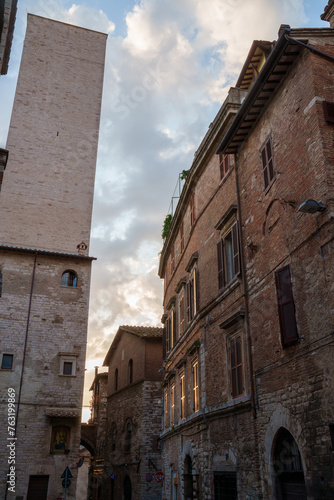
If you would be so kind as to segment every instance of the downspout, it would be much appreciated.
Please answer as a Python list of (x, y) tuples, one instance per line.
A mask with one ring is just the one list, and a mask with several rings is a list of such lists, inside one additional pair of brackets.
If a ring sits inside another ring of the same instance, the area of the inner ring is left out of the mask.
[(16, 436), (18, 419), (20, 404), (21, 395), (23, 380), (23, 376), (25, 363), (27, 344), (29, 328), (30, 318), (31, 312), (32, 298), (35, 276), (36, 265), (37, 255), (37, 251), (35, 254), (34, 260), (32, 277), (31, 284), (29, 300), (28, 313), (26, 326), (25, 339), (23, 355), (21, 374), (19, 390), (18, 397), (17, 406), (17, 410), (15, 428), (15, 434)]
[[(21, 395), (23, 382), (23, 377), (25, 362), (28, 336), (31, 311), (32, 299), (33, 290), (35, 277), (36, 264), (37, 256), (37, 251), (36, 251), (34, 259), (33, 269), (31, 283), (29, 299), (28, 312), (26, 326), (24, 346), (22, 364), (20, 382), (17, 403), (17, 407), (15, 424), (15, 428), (13, 440), (16, 440), (17, 429)], [(7, 498), (8, 486), (8, 482), (6, 482), (6, 488), (4, 500), (8, 499)], [(8, 473), (10, 470), (8, 468)]]
[(240, 238), (241, 269), (242, 270), (244, 299), (245, 305), (246, 335), (247, 333), (247, 350), (248, 354), (249, 368), (251, 376), (250, 381), (251, 397), (251, 401), (253, 413), (253, 417), (256, 418), (257, 416), (256, 410), (257, 410), (255, 395), (255, 387), (253, 365), (253, 361), (251, 341), (250, 319), (249, 316), (249, 298), (248, 283), (247, 279), (246, 270), (244, 250), (244, 242), (242, 224), (242, 217), (240, 195), (239, 181), (238, 170), (238, 161), (237, 154), (234, 154), (235, 164), (236, 183), (237, 199), (237, 205), (239, 222), (240, 232), (239, 230)]

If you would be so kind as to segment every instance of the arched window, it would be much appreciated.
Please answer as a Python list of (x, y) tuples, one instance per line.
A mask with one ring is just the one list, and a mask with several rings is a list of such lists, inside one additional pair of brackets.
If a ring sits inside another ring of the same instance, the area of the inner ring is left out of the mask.
[(74, 271), (68, 270), (63, 273), (61, 281), (61, 286), (66, 287), (77, 287), (77, 279), (78, 281), (77, 275)]
[(133, 381), (133, 360), (131, 359), (130, 358), (128, 367), (129, 377), (129, 383), (130, 385)]
[(307, 499), (303, 469), (300, 453), (296, 442), (288, 430), (282, 427), (277, 434), (274, 442), (273, 463), (276, 479), (276, 489), (277, 497), (283, 500), (296, 497), (301, 500)]
[(116, 392), (118, 389), (118, 370), (116, 367), (115, 371), (114, 380), (114, 386)]
[(112, 427), (111, 437), (112, 437), (111, 450), (113, 453), (116, 449), (116, 441), (117, 433), (116, 424), (113, 424)]
[(132, 429), (131, 422), (128, 422), (126, 426), (125, 444), (125, 453), (130, 453), (131, 449), (131, 439)]

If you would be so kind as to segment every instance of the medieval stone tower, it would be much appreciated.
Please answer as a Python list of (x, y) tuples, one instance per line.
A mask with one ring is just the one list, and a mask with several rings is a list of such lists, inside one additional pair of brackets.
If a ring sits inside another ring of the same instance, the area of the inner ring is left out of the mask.
[(0, 498), (32, 500), (64, 498), (63, 473), (68, 466), (72, 475), (66, 494), (66, 499), (74, 499), (79, 455), (81, 410), (84, 375), (91, 263), (93, 258), (89, 256), (89, 244), (106, 41), (108, 35), (28, 14), (27, 30), (7, 143), (8, 161), (2, 177), (0, 200), (0, 385), (1, 394)]

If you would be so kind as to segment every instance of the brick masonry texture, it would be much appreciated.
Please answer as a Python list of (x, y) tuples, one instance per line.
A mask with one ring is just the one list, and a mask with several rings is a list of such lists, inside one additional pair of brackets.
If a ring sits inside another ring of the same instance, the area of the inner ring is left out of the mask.
[[(105, 449), (100, 456), (103, 460), (104, 470), (102, 478), (96, 479), (96, 484), (101, 484), (102, 498), (111, 498), (111, 487), (115, 498), (123, 498), (124, 492), (124, 481), (126, 477), (130, 479), (132, 488), (132, 498), (144, 500), (161, 500), (162, 484), (158, 484), (153, 478), (156, 471), (162, 469), (161, 452), (158, 443), (162, 422), (162, 409), (161, 374), (157, 371), (161, 368), (162, 354), (162, 329), (153, 337), (142, 337), (123, 331), (121, 326), (117, 335), (117, 346), (108, 359), (108, 373), (106, 445)], [(129, 360), (133, 361), (133, 383), (129, 381)], [(127, 448), (127, 425), (131, 425), (131, 445)], [(115, 369), (119, 370), (117, 391), (115, 385)], [(152, 481), (145, 480), (149, 473), (152, 477)], [(115, 479), (110, 481), (111, 473), (115, 473)], [(113, 444), (113, 434), (116, 438)]]
[[(26, 498), (30, 476), (48, 476), (48, 499), (62, 498), (64, 493), (61, 476), (68, 465), (73, 476), (67, 495), (68, 499), (75, 499), (77, 469), (80, 441), (80, 427), (85, 360), (91, 264), (88, 253), (98, 131), (106, 35), (93, 32), (28, 14), (27, 30), (7, 145), (9, 158), (0, 195), (1, 224), (0, 229), (0, 270), (2, 277), (2, 291), (0, 299), (0, 357), (5, 353), (13, 355), (13, 370), (1, 370), (1, 406), (0, 497), (4, 499), (6, 478), (8, 470), (6, 445), (7, 433), (7, 389), (15, 388), (17, 404), (22, 381), (21, 397), (16, 409), (18, 416), (16, 451), (16, 475), (15, 496)], [(66, 453), (53, 453), (51, 449), (52, 433), (55, 426), (66, 426), (69, 430)], [(77, 276), (77, 287), (61, 286), (62, 276), (65, 271), (74, 271)], [(51, 250), (53, 255), (7, 247), (11, 245), (19, 247)], [(72, 375), (63, 375), (62, 362), (72, 362)], [(86, 245), (83, 256), (76, 246), (83, 241)], [(73, 253), (71, 257), (60, 252)]]
[[(220, 181), (219, 160), (215, 152), (230, 122), (228, 118), (213, 122), (209, 136), (201, 145), (188, 176), (169, 234), (165, 242), (160, 264), (160, 276), (164, 278), (164, 318), (169, 315), (174, 302), (178, 315), (178, 299), (184, 278), (186, 282), (190, 276), (188, 264), (192, 255), (197, 274), (197, 314), (186, 325), (185, 331), (166, 356), (164, 386), (167, 402), (163, 434), (163, 469), (166, 476), (162, 499), (187, 498), (189, 479), (189, 466), (191, 462), (191, 498), (215, 499), (214, 477), (228, 472), (235, 473), (239, 499), (279, 499), (280, 479), (273, 464), (276, 444), (282, 427), (291, 434), (299, 450), (307, 498), (333, 499), (333, 452), (330, 425), (333, 420), (333, 365), (332, 361), (334, 304), (333, 299), (333, 150), (333, 126), (325, 122), (322, 101), (334, 102), (333, 64), (307, 50), (300, 49), (300, 54), (264, 108), (257, 122), (241, 145), (226, 177)], [(245, 264), (241, 274), (220, 291), (218, 285), (217, 245), (222, 233), (214, 227), (234, 203)], [(290, 267), (298, 336), (298, 341), (286, 347), (282, 343), (274, 272), (286, 265)], [(243, 394), (236, 398), (231, 395), (231, 359), (230, 342), (237, 335), (241, 340)], [(290, 32), (293, 37), (307, 39), (309, 44), (333, 56), (333, 30), (300, 30)], [(272, 137), (275, 178), (269, 189), (264, 190), (260, 151), (268, 136)], [(312, 215), (296, 211), (303, 201), (311, 198), (328, 204), (325, 212)], [(194, 413), (193, 364), (199, 361), (199, 410)], [(180, 414), (180, 381), (184, 374), (186, 390), (184, 419)], [(174, 384), (176, 392), (176, 415), (172, 423), (171, 390)], [(193, 194), (195, 200), (196, 222), (191, 226), (190, 199)], [(181, 220), (184, 225), (185, 243), (181, 253)], [(227, 108), (234, 94), (230, 94), (223, 106)], [(172, 245), (175, 257), (174, 268), (171, 264)]]
[[(0, 202), (0, 210), (3, 218), (0, 229), (0, 240), (4, 243), (77, 253), (77, 245), (83, 241), (89, 247), (91, 215), (99, 125), (105, 50), (105, 35), (28, 14), (28, 25), (6, 148), (9, 150), (9, 157), (4, 177)], [(26, 181), (22, 185), (22, 175)], [(15, 212), (12, 207), (15, 199)]]

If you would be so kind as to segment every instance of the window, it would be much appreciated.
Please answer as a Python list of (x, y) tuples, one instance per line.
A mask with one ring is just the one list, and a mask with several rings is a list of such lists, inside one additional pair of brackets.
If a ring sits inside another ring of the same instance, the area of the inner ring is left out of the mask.
[(334, 124), (334, 104), (333, 102), (323, 101), (323, 108), (325, 120), (328, 124)]
[(236, 473), (231, 471), (232, 472), (214, 472), (214, 500), (237, 500), (238, 497), (237, 492), (237, 482)]
[(165, 430), (168, 426), (168, 395), (167, 390), (165, 390), (164, 395), (164, 422)]
[(65, 271), (62, 276), (61, 282), (61, 286), (64, 287), (77, 287), (77, 274), (73, 271)]
[(242, 395), (244, 391), (243, 384), (243, 377), (242, 354), (242, 344), (241, 337), (239, 336), (230, 341), (231, 368), (231, 384), (232, 396), (233, 398), (238, 397)]
[(223, 234), (222, 238), (217, 245), (218, 276), (218, 280), (219, 290), (231, 282), (234, 277), (240, 274), (240, 259), (239, 246), (238, 223), (234, 222), (232, 226)]
[(184, 224), (183, 219), (180, 226), (180, 248), (181, 254), (184, 250)]
[(60, 357), (60, 370), (59, 374), (62, 376), (75, 376), (76, 374), (76, 362), (77, 356), (72, 353), (59, 353)]
[(191, 225), (192, 227), (195, 223), (195, 194), (194, 192), (191, 196), (190, 201), (190, 217)]
[(63, 453), (68, 452), (69, 446), (70, 432), (70, 428), (65, 426), (56, 426), (52, 428), (51, 448), (50, 452), (53, 454)]
[(273, 156), (272, 139), (270, 135), (261, 150), (260, 154), (264, 181), (264, 189), (266, 190), (271, 184), (275, 177), (275, 173), (273, 160)]
[(174, 249), (174, 245), (173, 243), (171, 247), (170, 262), (170, 270), (171, 276), (174, 272), (175, 268), (175, 258)]
[(220, 179), (223, 179), (227, 174), (230, 168), (230, 155), (219, 153), (219, 157), (220, 175)]
[(6, 370), (12, 370), (13, 364), (13, 354), (3, 354), (2, 356), (1, 369)]
[(116, 392), (118, 389), (118, 370), (116, 367), (114, 377), (114, 388)]
[(168, 353), (173, 348), (176, 343), (176, 332), (177, 328), (176, 319), (176, 315), (175, 306), (174, 306), (169, 310), (168, 315), (166, 322), (166, 352)]
[(178, 303), (179, 307), (178, 308), (179, 328), (179, 337), (180, 337), (184, 334), (185, 328), (185, 312), (184, 307), (185, 309), (184, 298), (184, 290), (181, 290), (183, 291), (179, 294)]
[(131, 424), (129, 421), (126, 426), (125, 446), (125, 453), (130, 453), (131, 449), (131, 439), (132, 429)]
[(199, 398), (198, 371), (198, 361), (195, 361), (192, 366), (192, 375), (193, 381), (192, 379), (193, 385), (193, 409), (196, 413), (199, 409)]
[(63, 375), (72, 375), (73, 364), (72, 362), (68, 362), (64, 361), (63, 366)]
[(295, 314), (295, 307), (293, 298), (291, 276), (289, 265), (278, 270), (275, 274), (278, 306), (281, 334), (283, 346), (286, 346), (298, 340), (298, 335)]
[(171, 386), (171, 424), (172, 426), (175, 425), (175, 395), (176, 397), (175, 390), (176, 387), (174, 382)]
[(128, 368), (129, 380), (129, 384), (132, 384), (133, 382), (133, 360), (131, 359), (130, 358)]
[(190, 323), (192, 319), (193, 319), (197, 312), (197, 278), (196, 267), (194, 267), (191, 273), (188, 281), (186, 285), (187, 307), (187, 322)]
[(185, 417), (185, 376), (183, 373), (180, 378), (180, 414), (182, 421)]
[(117, 425), (113, 424), (112, 429), (111, 436), (112, 434), (112, 441), (111, 446), (112, 452), (115, 452), (116, 450), (116, 443), (117, 431), (116, 426)]

